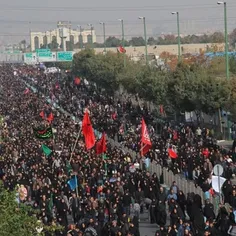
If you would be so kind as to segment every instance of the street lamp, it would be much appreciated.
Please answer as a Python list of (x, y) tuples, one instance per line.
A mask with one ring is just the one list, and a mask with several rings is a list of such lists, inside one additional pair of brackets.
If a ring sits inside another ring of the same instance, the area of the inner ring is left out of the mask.
[(82, 49), (83, 47), (83, 43), (82, 30), (82, 26), (81, 25), (77, 25), (77, 27), (78, 27), (80, 32), (79, 39), (80, 48)]
[[(117, 19), (121, 22), (122, 30), (122, 47), (125, 48), (125, 42), (124, 27), (124, 23), (123, 19)], [(124, 68), (126, 65), (126, 57), (125, 53), (123, 53), (124, 59)]]
[(228, 49), (228, 39), (227, 24), (227, 6), (226, 2), (220, 1), (218, 1), (217, 4), (220, 5), (224, 5), (224, 17), (225, 33), (225, 55), (226, 71), (226, 78), (229, 79), (229, 64)]
[(175, 15), (177, 15), (177, 26), (178, 40), (178, 62), (182, 61), (181, 60), (181, 54), (180, 43), (181, 45), (180, 38), (180, 32), (179, 17), (179, 12), (173, 12), (170, 14)]
[(104, 22), (100, 22), (101, 25), (103, 25), (103, 30), (104, 44), (104, 53), (106, 53), (106, 38), (105, 27), (105, 23)]
[(92, 35), (93, 31), (93, 25), (91, 24), (89, 24), (87, 25), (91, 27), (91, 48), (93, 48), (93, 33)]
[(147, 44), (147, 40), (146, 25), (146, 18), (144, 17), (138, 17), (138, 19), (143, 20), (144, 28), (144, 33), (145, 47), (145, 51), (146, 65), (148, 65), (148, 59)]
[(31, 49), (33, 49), (31, 37), (31, 22), (27, 22), (29, 23), (29, 28), (30, 42), (30, 49), (32, 53), (33, 50)]

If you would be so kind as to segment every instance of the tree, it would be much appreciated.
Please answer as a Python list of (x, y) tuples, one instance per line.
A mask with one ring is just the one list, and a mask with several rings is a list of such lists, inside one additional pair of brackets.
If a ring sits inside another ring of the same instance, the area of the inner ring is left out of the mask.
[[(221, 74), (220, 65), (214, 61), (207, 60), (203, 53), (197, 56), (189, 55), (182, 56), (182, 63), (178, 63), (177, 56), (166, 52), (161, 54), (160, 58), (165, 61), (165, 65), (169, 65), (169, 70), (160, 70), (159, 68), (143, 65), (142, 62), (135, 62), (126, 57), (126, 67), (123, 66), (123, 55), (118, 53), (113, 53), (109, 52), (105, 55), (101, 54), (97, 54), (92, 50), (87, 49), (75, 54), (73, 62), (73, 70), (75, 74), (84, 77), (91, 82), (96, 84), (98, 88), (103, 88), (108, 93), (112, 95), (121, 86), (130, 94), (136, 95), (146, 101), (150, 101), (157, 105), (163, 104), (170, 111), (180, 112), (189, 111), (194, 111), (200, 116), (201, 112), (212, 115), (220, 109), (226, 107), (228, 103), (230, 91), (230, 82), (225, 79), (225, 75)], [(228, 110), (231, 111), (229, 106)]]
[(132, 38), (129, 42), (130, 45), (133, 46), (144, 46), (145, 44), (145, 39), (144, 41), (143, 37), (132, 37)]
[(24, 52), (25, 52), (26, 46), (26, 40), (21, 40), (20, 43), (20, 49)]
[(149, 37), (147, 43), (147, 44), (153, 46), (151, 45), (156, 45), (157, 44), (157, 40), (154, 39), (154, 37)]
[(121, 45), (122, 45), (122, 41), (119, 39), (115, 37), (108, 37), (106, 40), (106, 47), (117, 47)]
[(73, 70), (75, 74), (89, 79), (93, 82), (97, 84), (98, 87), (106, 88), (107, 92), (112, 94), (116, 90), (118, 85), (117, 80), (117, 76), (123, 69), (123, 55), (119, 53), (106, 52), (106, 55), (100, 54), (95, 54), (94, 50), (87, 49), (75, 54), (73, 62)]
[[(0, 236), (30, 236), (39, 235), (44, 236), (45, 232), (52, 233), (56, 230), (62, 229), (62, 227), (52, 226), (46, 226), (42, 224), (43, 223), (37, 220), (36, 214), (31, 207), (21, 204), (19, 205), (16, 200), (16, 191), (11, 192), (4, 189), (3, 185), (4, 184), (0, 183)], [(38, 235), (36, 228), (42, 228), (42, 232)]]
[(209, 37), (209, 41), (212, 43), (223, 43), (224, 41), (224, 36), (222, 32), (215, 32)]
[(236, 121), (236, 78), (234, 77), (232, 78), (231, 78), (229, 82), (230, 84), (230, 89), (229, 98), (225, 106), (225, 110), (230, 111), (232, 121)]
[(59, 46), (59, 44), (57, 42), (56, 38), (53, 38), (51, 43), (48, 44), (48, 48), (50, 48), (52, 50), (57, 50)]
[(235, 48), (236, 40), (236, 29), (235, 29), (230, 33), (229, 38), (229, 42), (231, 47), (234, 48)]
[(170, 72), (167, 83), (168, 83), (168, 91), (167, 93), (169, 97), (168, 99), (172, 105), (180, 111), (201, 111), (207, 114), (214, 114), (219, 108), (224, 107), (228, 100), (229, 88), (229, 82), (220, 78), (216, 78), (210, 75), (206, 69), (201, 67), (201, 65), (197, 66), (190, 66), (182, 64), (179, 64), (174, 72)]
[(236, 59), (233, 55), (232, 57), (229, 57), (229, 68), (231, 73), (236, 74)]

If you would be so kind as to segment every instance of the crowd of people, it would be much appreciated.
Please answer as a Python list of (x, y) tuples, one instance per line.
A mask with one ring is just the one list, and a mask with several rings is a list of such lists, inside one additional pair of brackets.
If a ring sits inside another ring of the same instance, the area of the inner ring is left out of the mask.
[[(1, 155), (0, 169), (4, 186), (11, 191), (18, 186), (26, 191), (18, 201), (31, 205), (40, 212), (37, 216), (44, 224), (49, 225), (54, 223), (64, 226), (63, 230), (56, 231), (54, 235), (78, 236), (76, 235), (100, 236), (140, 236), (140, 219), (148, 212), (150, 223), (158, 226), (154, 236), (229, 235), (235, 225), (236, 195), (236, 189), (230, 180), (234, 171), (234, 163), (231, 152), (226, 152), (215, 144), (213, 138), (213, 133), (206, 129), (183, 124), (177, 126), (166, 123), (163, 127), (160, 136), (155, 135), (155, 129), (154, 116), (146, 107), (134, 106), (131, 100), (123, 100), (107, 94), (101, 89), (85, 80), (77, 78), (76, 82), (70, 74), (44, 74), (38, 67), (24, 66), (2, 66), (0, 81), (0, 113), (4, 120), (1, 129), (0, 157)], [(162, 187), (162, 183), (156, 173), (148, 172), (148, 162), (144, 162), (144, 168), (137, 166), (133, 170), (133, 165), (140, 162), (140, 126), (142, 116), (147, 124), (152, 143), (152, 147), (146, 156), (152, 162), (158, 163), (168, 168), (176, 174), (183, 174), (188, 180), (192, 180), (206, 193), (212, 189), (210, 178), (214, 164), (221, 163), (224, 168), (224, 176), (227, 180), (222, 187), (222, 191), (225, 197), (224, 203), (216, 214), (212, 204), (206, 194), (206, 199), (202, 199), (199, 195), (192, 193), (186, 195), (174, 182), (169, 191)], [(137, 153), (136, 159), (120, 148), (107, 144), (107, 149), (105, 155), (96, 155), (95, 149), (86, 150), (83, 136), (79, 137), (75, 150), (72, 150), (81, 126), (74, 118), (82, 119), (86, 108), (89, 112), (93, 128), (101, 132), (105, 132), (108, 136)], [(54, 137), (46, 140), (40, 140), (33, 135), (33, 128), (37, 127), (46, 128), (52, 126)], [(167, 151), (170, 146), (179, 154), (177, 158), (170, 158)], [(46, 156), (42, 149), (42, 143), (50, 148), (53, 152)], [(77, 183), (76, 188), (72, 190), (68, 182), (75, 177)], [(72, 115), (68, 115), (55, 108), (56, 104)], [(53, 118), (50, 122), (44, 119), (53, 113)], [(37, 90), (30, 89), (25, 92), (29, 84)], [(43, 112), (44, 116), (39, 115)]]

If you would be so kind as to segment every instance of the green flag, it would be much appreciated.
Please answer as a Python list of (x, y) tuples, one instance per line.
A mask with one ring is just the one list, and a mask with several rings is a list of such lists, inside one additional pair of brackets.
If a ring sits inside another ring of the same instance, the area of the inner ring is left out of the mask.
[(45, 155), (48, 156), (52, 153), (52, 150), (50, 148), (43, 144), (42, 147), (42, 149)]
[(105, 155), (107, 154), (103, 154), (102, 158), (103, 156), (103, 160), (105, 160), (110, 159)]
[(43, 140), (51, 138), (53, 135), (52, 129), (53, 128), (49, 127), (45, 129), (37, 128), (33, 128), (34, 133), (35, 137), (39, 138), (37, 139), (41, 139)]

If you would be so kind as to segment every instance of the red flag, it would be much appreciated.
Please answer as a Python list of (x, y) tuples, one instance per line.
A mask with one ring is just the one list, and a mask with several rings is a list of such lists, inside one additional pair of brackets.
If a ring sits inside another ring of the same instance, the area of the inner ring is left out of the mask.
[(59, 89), (60, 88), (59, 83), (56, 83), (55, 88), (55, 89)]
[(213, 196), (215, 193), (214, 189), (212, 187), (209, 191), (209, 193)]
[(111, 116), (113, 120), (116, 120), (117, 116), (116, 112), (114, 112)]
[(43, 120), (45, 117), (44, 111), (41, 111), (40, 114), (40, 118), (41, 116)]
[(207, 158), (209, 157), (210, 153), (208, 149), (204, 149), (202, 152), (203, 156)]
[(164, 109), (163, 105), (160, 105), (160, 114), (163, 115), (164, 115)]
[(174, 130), (173, 133), (173, 140), (177, 140), (178, 138), (178, 132)]
[(53, 113), (51, 112), (47, 118), (47, 121), (51, 123), (54, 119)]
[(126, 49), (124, 47), (120, 46), (119, 46), (117, 50), (118, 50), (119, 53), (126, 53)]
[(85, 142), (86, 146), (87, 149), (91, 149), (95, 144), (95, 137), (91, 122), (89, 116), (88, 112), (86, 110), (84, 117), (83, 116), (82, 127), (82, 131), (85, 138)]
[(25, 95), (29, 93), (30, 92), (29, 88), (26, 88), (24, 92)]
[(178, 156), (177, 154), (173, 149), (169, 148), (168, 150), (168, 154), (172, 159), (176, 159)]
[(81, 81), (79, 77), (77, 77), (74, 79), (74, 83), (77, 85), (79, 85)]
[(143, 156), (148, 152), (152, 145), (152, 143), (151, 143), (147, 128), (146, 124), (143, 118), (142, 119), (141, 137), (141, 148), (140, 153), (141, 151), (141, 156)]
[(105, 152), (106, 152), (107, 149), (106, 144), (106, 136), (104, 132), (100, 140), (97, 142), (96, 147), (96, 154), (99, 155)]
[(123, 135), (124, 133), (124, 124), (121, 124), (121, 125), (119, 129), (119, 133)]

